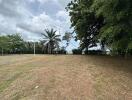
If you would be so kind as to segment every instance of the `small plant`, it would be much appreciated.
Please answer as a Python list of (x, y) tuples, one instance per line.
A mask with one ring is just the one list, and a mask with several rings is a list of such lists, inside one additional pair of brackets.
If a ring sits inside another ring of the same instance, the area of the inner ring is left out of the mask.
[(102, 55), (103, 53), (103, 51), (99, 50), (89, 50), (84, 52), (86, 53), (84, 54), (89, 55)]
[(82, 50), (80, 49), (74, 49), (72, 50), (73, 54), (82, 54)]

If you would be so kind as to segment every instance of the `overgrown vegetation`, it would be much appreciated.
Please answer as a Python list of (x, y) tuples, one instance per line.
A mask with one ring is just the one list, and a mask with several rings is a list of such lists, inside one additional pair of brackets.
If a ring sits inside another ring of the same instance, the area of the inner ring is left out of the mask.
[(61, 42), (60, 35), (56, 35), (56, 30), (55, 32), (52, 28), (51, 30), (45, 30), (45, 33), (42, 34), (42, 37), (44, 37), (43, 40), (37, 42), (33, 41), (32, 42), (30, 41), (25, 41), (20, 35), (20, 34), (4, 35), (0, 36), (0, 51), (1, 55), (6, 54), (32, 54), (34, 53), (34, 49), (35, 49), (35, 53), (38, 54), (53, 54), (57, 53), (62, 54), (66, 54), (66, 51), (60, 48), (59, 44), (60, 40)]
[(82, 50), (80, 49), (74, 49), (72, 50), (73, 54), (82, 54)]
[(84, 50), (88, 51), (88, 49), (94, 46), (97, 46), (97, 43), (100, 43), (103, 52), (106, 48), (109, 49), (113, 54), (120, 55), (126, 55), (131, 54), (132, 50), (132, 4), (131, 0), (109, 0), (109, 2), (106, 0), (72, 0), (68, 5), (66, 9), (69, 11), (69, 15), (71, 16), (71, 24), (72, 22), (71, 28), (72, 26), (77, 34), (77, 38), (82, 41), (80, 47)]
[(84, 54), (89, 55), (103, 55), (103, 54), (102, 50), (87, 50), (89, 51), (85, 51)]

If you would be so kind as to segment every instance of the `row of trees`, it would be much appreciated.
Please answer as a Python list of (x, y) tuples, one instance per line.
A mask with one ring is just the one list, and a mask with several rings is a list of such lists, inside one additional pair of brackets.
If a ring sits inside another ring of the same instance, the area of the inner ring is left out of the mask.
[(67, 5), (66, 9), (68, 10), (69, 14), (71, 17), (71, 27), (73, 27), (75, 32), (76, 34), (77, 32), (77, 39), (79, 39), (81, 41), (80, 46), (81, 50), (83, 50), (87, 51), (92, 47), (97, 46), (97, 44), (100, 44), (102, 48), (102, 51), (105, 51), (106, 48), (110, 50), (113, 54), (121, 55), (125, 55), (132, 54), (132, 4), (131, 0), (108, 0), (110, 1), (104, 0), (73, 0)]
[(34, 52), (34, 46), (35, 48), (35, 52), (38, 54), (52, 54), (57, 53), (62, 54), (66, 54), (65, 48), (60, 48), (59, 44), (60, 40), (61, 42), (60, 35), (56, 35), (56, 31), (52, 30), (54, 29), (48, 30), (49, 29), (45, 30), (45, 33), (42, 33), (42, 35), (43, 39), (41, 41), (37, 42), (32, 42), (24, 41), (24, 39), (22, 39), (22, 38), (19, 34), (15, 34), (9, 35), (0, 36), (0, 52), (2, 55), (5, 54), (33, 54)]

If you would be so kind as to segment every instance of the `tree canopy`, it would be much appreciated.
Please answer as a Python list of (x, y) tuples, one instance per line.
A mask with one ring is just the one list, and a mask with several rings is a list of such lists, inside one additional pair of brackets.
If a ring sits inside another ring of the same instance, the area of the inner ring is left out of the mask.
[(97, 17), (95, 14), (95, 12), (90, 9), (91, 6), (93, 2), (93, 0), (73, 0), (75, 1), (71, 1), (68, 5), (66, 9), (69, 10), (69, 14), (71, 17), (71, 23), (72, 23), (71, 27), (74, 27), (74, 29), (77, 34), (78, 39), (81, 40), (81, 48), (84, 49), (88, 50), (88, 48), (95, 46), (98, 41), (97, 35), (99, 34), (99, 30), (103, 24), (103, 17), (101, 16)]
[(52, 29), (51, 30), (47, 29), (46, 28), (45, 33), (42, 33), (42, 35), (43, 39), (41, 40), (36, 41), (38, 42), (32, 41), (24, 40), (20, 34), (16, 33), (17, 34), (5, 35), (0, 35), (0, 55), (7, 54), (33, 54), (35, 49), (35, 53), (38, 54), (56, 54), (54, 53), (61, 54), (66, 54), (66, 52), (65, 48), (61, 48), (59, 42), (61, 42), (61, 40), (60, 35), (58, 35), (56, 34), (56, 30)]
[(42, 43), (43, 43), (44, 48), (46, 49), (47, 53), (52, 54), (54, 53), (52, 52), (56, 49), (59, 49), (59, 42), (61, 41), (60, 36), (61, 35), (57, 35), (55, 30), (53, 29), (49, 30), (48, 28), (46, 31), (45, 29), (45, 33), (42, 33), (43, 39)]
[(120, 54), (125, 54), (130, 53), (128, 52), (132, 50), (132, 4), (131, 0), (108, 0), (110, 1), (104, 0), (73, 0), (68, 4), (67, 9), (69, 12), (70, 17), (71, 15), (71, 23), (72, 23), (71, 27), (74, 27), (74, 29), (77, 34), (78, 39), (82, 40), (81, 41), (81, 47), (84, 48), (89, 48), (96, 45), (99, 41), (113, 52)]

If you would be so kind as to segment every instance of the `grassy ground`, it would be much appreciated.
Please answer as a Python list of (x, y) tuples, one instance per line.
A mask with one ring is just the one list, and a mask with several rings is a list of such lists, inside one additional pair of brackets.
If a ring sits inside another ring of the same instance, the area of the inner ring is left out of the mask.
[(123, 58), (119, 58), (100, 56), (75, 56), (71, 55), (67, 56), (55, 55), (39, 55), (35, 56), (31, 55), (16, 55), (14, 56), (8, 56), (0, 57), (0, 100), (132, 100), (132, 60), (124, 60)]

